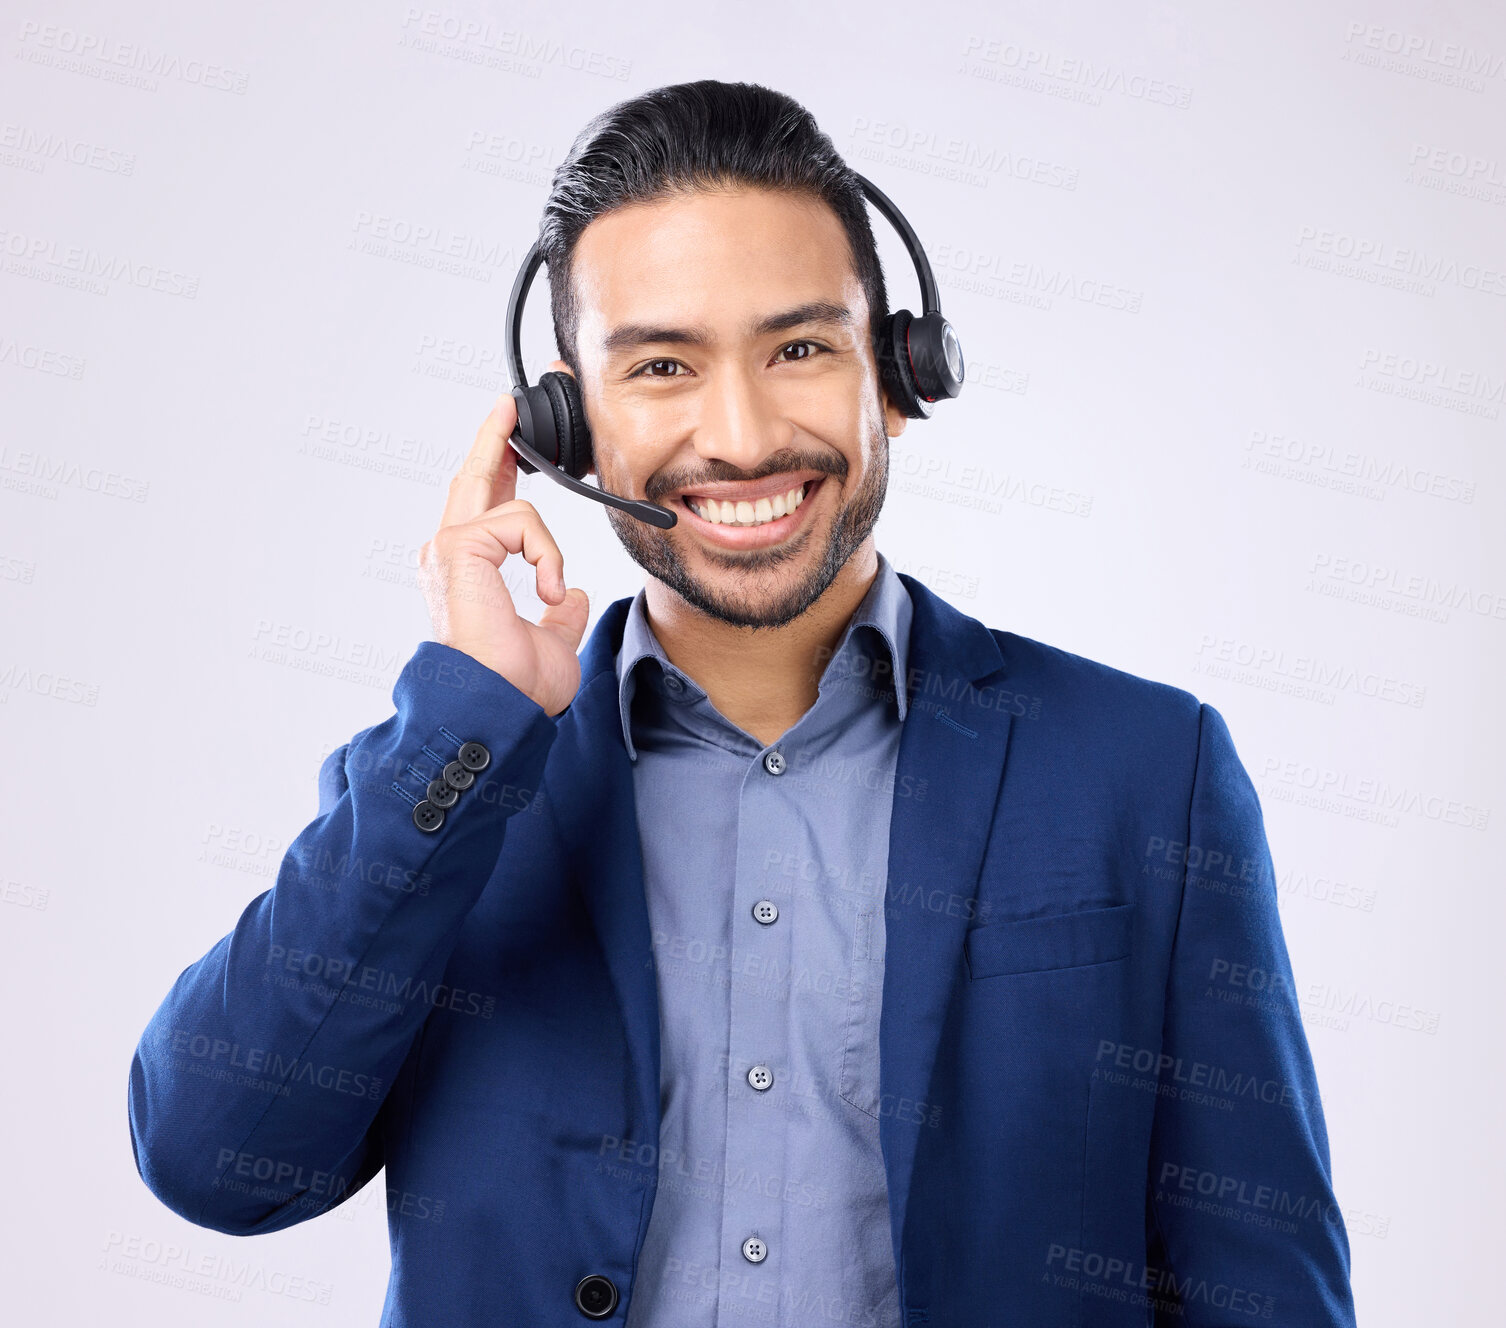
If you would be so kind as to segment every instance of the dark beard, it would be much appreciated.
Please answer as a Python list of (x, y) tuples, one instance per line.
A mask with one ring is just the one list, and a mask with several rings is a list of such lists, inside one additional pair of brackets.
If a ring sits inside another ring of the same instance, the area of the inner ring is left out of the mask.
[[(888, 438), (880, 424), (875, 437), (874, 462), (862, 486), (837, 514), (821, 560), (799, 583), (762, 611), (753, 611), (734, 591), (725, 596), (691, 575), (666, 533), (609, 506), (606, 511), (615, 534), (634, 562), (709, 617), (732, 626), (778, 628), (794, 620), (825, 593), (855, 551), (872, 532), (883, 506), (887, 489), (889, 455)], [(776, 568), (800, 555), (815, 534), (813, 527), (787, 543), (767, 549), (733, 552), (703, 549), (703, 556), (731, 572), (752, 575)], [(795, 461), (782, 469), (819, 469), (840, 483), (847, 471), (846, 459), (821, 457)], [(841, 465), (840, 473), (831, 469), (831, 464)]]

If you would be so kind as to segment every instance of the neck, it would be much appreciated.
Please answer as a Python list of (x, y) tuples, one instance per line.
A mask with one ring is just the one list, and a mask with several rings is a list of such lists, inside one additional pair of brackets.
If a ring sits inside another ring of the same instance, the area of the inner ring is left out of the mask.
[(705, 690), (720, 714), (767, 746), (784, 734), (817, 700), (819, 681), (856, 609), (870, 589), (878, 570), (876, 547), (871, 536), (859, 546), (821, 597), (794, 620), (777, 629), (740, 627), (708, 617), (655, 578), (647, 579), (644, 600), (650, 627), (671, 661)]

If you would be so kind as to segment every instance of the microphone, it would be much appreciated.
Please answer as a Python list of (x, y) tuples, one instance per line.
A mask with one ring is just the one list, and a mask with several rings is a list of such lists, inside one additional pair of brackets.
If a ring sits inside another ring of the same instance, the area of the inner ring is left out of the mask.
[(566, 488), (608, 506), (615, 507), (644, 522), (662, 529), (669, 529), (677, 524), (677, 514), (669, 508), (643, 500), (621, 496), (584, 482), (550, 461), (523, 439), (525, 414), (531, 421), (532, 413), (531, 389), (515, 386), (512, 393), (518, 412), (518, 423), (507, 441), (522, 458), (518, 466), (526, 472), (541, 471)]

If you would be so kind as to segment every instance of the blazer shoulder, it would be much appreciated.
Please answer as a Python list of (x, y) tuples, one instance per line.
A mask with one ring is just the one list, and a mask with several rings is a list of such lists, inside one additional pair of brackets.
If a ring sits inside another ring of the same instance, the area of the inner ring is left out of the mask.
[(1122, 705), (1127, 702), (1166, 715), (1190, 716), (1195, 722), (1202, 700), (1190, 690), (1122, 669), (1063, 648), (998, 628), (989, 628), (1012, 675), (1037, 679), (1055, 691), (1076, 693), (1085, 701)]
[(1022, 699), (1017, 713), (1038, 718), (1041, 736), (1084, 755), (1116, 753), (1133, 764), (1146, 757), (1168, 774), (1173, 769), (1190, 769), (1195, 761), (1202, 721), (1202, 700), (1188, 689), (1134, 673), (1045, 642), (1000, 629), (989, 628), (1006, 661), (1005, 682)]

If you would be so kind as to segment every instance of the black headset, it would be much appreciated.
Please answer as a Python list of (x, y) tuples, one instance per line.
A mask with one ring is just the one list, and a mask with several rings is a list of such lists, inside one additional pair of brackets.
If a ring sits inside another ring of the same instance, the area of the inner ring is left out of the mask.
[[(508, 303), (506, 348), (518, 421), (508, 441), (518, 454), (518, 468), (527, 474), (541, 471), (568, 488), (665, 530), (676, 524), (677, 514), (665, 506), (613, 494), (583, 481), (592, 464), (591, 433), (576, 379), (567, 373), (553, 371), (542, 374), (538, 385), (529, 385), (522, 363), (521, 324), (526, 295), (543, 257), (535, 242), (517, 274)], [(912, 227), (887, 196), (861, 175), (856, 175), (866, 197), (898, 231), (915, 266), (921, 287), (923, 314), (916, 318), (905, 308), (889, 314), (875, 347), (881, 378), (891, 400), (908, 418), (929, 418), (936, 400), (958, 396), (964, 380), (964, 362), (958, 337), (941, 312), (938, 289), (930, 264)]]

